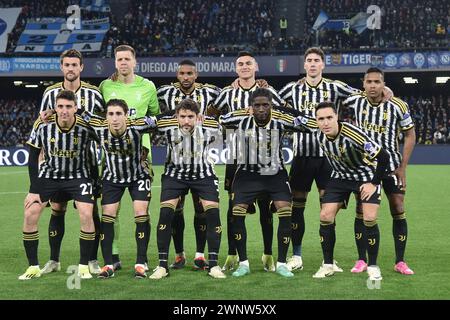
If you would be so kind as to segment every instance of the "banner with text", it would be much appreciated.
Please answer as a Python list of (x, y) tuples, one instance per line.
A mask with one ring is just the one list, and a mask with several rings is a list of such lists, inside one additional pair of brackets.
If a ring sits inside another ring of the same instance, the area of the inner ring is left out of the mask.
[(4, 53), (7, 48), (8, 39), (8, 35), (13, 29), (17, 21), (19, 15), (23, 8), (0, 8), (0, 53)]
[[(327, 54), (325, 60), (327, 66), (326, 73), (364, 72), (369, 66), (377, 66), (387, 71), (450, 71), (450, 51), (424, 51), (420, 52), (376, 53), (351, 53)], [(15, 58), (0, 58), (0, 77), (20, 76), (27, 77), (60, 77), (59, 61), (58, 57), (17, 57)], [(259, 67), (256, 77), (290, 76), (298, 76), (304, 73), (302, 56), (260, 56), (256, 57)], [(178, 57), (176, 58), (138, 58), (136, 72), (140, 75), (151, 78), (174, 78), (179, 62), (185, 58)], [(195, 62), (201, 77), (236, 77), (235, 57), (196, 57), (191, 59)], [(108, 78), (115, 70), (114, 59), (85, 58), (82, 78)]]
[[(409, 164), (450, 164), (450, 145), (416, 145), (410, 160)], [(8, 148), (4, 147), (0, 147), (0, 166), (24, 166), (28, 164), (29, 153), (28, 152), (28, 148), (20, 147), (12, 147)], [(167, 155), (166, 146), (152, 146), (152, 157), (154, 165), (164, 165)], [(212, 160), (215, 164), (225, 164), (228, 156), (227, 149), (211, 149), (210, 155)], [(286, 164), (290, 164), (293, 159), (293, 149), (289, 146), (285, 146), (283, 149), (283, 156)]]
[(82, 21), (80, 29), (69, 28), (66, 23), (66, 20), (62, 18), (44, 18), (38, 22), (28, 22), (25, 29), (20, 36), (15, 52), (46, 53), (51, 53), (62, 52), (65, 50), (73, 48), (83, 52), (89, 52), (100, 51), (103, 39), (110, 27), (109, 18)]

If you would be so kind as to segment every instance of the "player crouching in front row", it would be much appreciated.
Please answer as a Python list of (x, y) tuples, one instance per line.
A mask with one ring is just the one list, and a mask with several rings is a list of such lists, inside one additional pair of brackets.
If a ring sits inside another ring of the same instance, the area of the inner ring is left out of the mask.
[(105, 154), (105, 166), (102, 179), (102, 195), (101, 246), (105, 264), (98, 278), (109, 278), (114, 276), (112, 252), (112, 247), (114, 236), (114, 225), (122, 196), (127, 188), (132, 199), (136, 226), (135, 235), (137, 250), (137, 255), (135, 267), (135, 278), (145, 278), (147, 269), (146, 265), (148, 244), (150, 237), (150, 219), (148, 213), (148, 207), (151, 196), (150, 186), (152, 181), (141, 163), (141, 150), (142, 146), (141, 135), (154, 128), (154, 121), (148, 118), (128, 119), (128, 106), (124, 100), (116, 99), (110, 99), (106, 105), (106, 120), (97, 117), (87, 112), (83, 113), (84, 118), (95, 131), (100, 139), (100, 143)]
[[(316, 137), (332, 168), (331, 180), (327, 184), (322, 202), (320, 217), (320, 237), (324, 260), (323, 264), (313, 276), (315, 278), (325, 278), (334, 274), (333, 265), (333, 255), (336, 238), (335, 229), (335, 218), (340, 208), (345, 207), (351, 193), (355, 193), (362, 204), (362, 210), (364, 222), (364, 236), (367, 241), (368, 265), (367, 271), (370, 279), (376, 281), (382, 280), (381, 272), (377, 264), (377, 260), (380, 238), (380, 234), (376, 220), (381, 198), (380, 181), (386, 173), (389, 162), (389, 154), (384, 150), (360, 128), (345, 122), (338, 121), (338, 116), (334, 104), (330, 102), (322, 102), (316, 108), (316, 119), (319, 130), (316, 130)], [(303, 122), (308, 121), (300, 116), (298, 123), (307, 129)]]
[(155, 119), (158, 133), (166, 135), (168, 139), (168, 152), (165, 167), (161, 179), (161, 205), (159, 221), (157, 227), (157, 241), (159, 256), (159, 264), (149, 278), (154, 279), (160, 279), (168, 276), (168, 260), (173, 218), (179, 199), (190, 191), (198, 195), (206, 216), (209, 269), (209, 275), (214, 278), (226, 278), (218, 264), (218, 256), (222, 230), (219, 212), (219, 198), (218, 181), (212, 161), (208, 155), (212, 143), (216, 142), (221, 135), (221, 129), (218, 122), (209, 117), (205, 118), (203, 122), (200, 121), (199, 108), (196, 102), (190, 99), (184, 99), (176, 108), (174, 116), (167, 116)]
[[(95, 133), (80, 116), (76, 114), (77, 109), (76, 96), (72, 91), (63, 90), (56, 96), (56, 115), (51, 116), (46, 123), (38, 119), (35, 123), (28, 142), (30, 146), (29, 171), (31, 185), (24, 202), (24, 209), (23, 242), (28, 260), (29, 266), (25, 273), (20, 276), (19, 280), (27, 280), (41, 276), (38, 259), (38, 244), (39, 240), (38, 221), (46, 205), (50, 198), (60, 192), (66, 193), (70, 198), (75, 200), (76, 206), (80, 216), (81, 229), (80, 234), (80, 256), (78, 274), (82, 279), (93, 278), (89, 271), (88, 262), (93, 246), (95, 238), (95, 232), (93, 220), (93, 209), (94, 197), (92, 193), (92, 181), (89, 176), (89, 149), (92, 139), (97, 139)], [(39, 167), (38, 162), (41, 149), (44, 153), (44, 161)]]

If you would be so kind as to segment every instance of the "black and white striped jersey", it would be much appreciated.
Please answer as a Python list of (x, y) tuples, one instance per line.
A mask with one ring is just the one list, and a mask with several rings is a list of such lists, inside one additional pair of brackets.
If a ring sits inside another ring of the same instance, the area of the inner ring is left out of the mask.
[[(338, 109), (341, 102), (352, 94), (359, 92), (359, 90), (355, 89), (340, 81), (323, 78), (316, 86), (309, 85), (306, 81), (301, 85), (296, 81), (288, 83), (279, 92), (279, 96), (294, 108), (304, 113), (306, 116), (315, 118), (315, 108), (319, 103), (327, 101), (332, 101)], [(297, 133), (294, 137), (294, 153), (296, 156), (313, 157), (322, 157), (323, 153), (318, 144), (313, 134), (307, 133)]]
[[(284, 162), (282, 152), (282, 139), (285, 132), (290, 131), (304, 131), (303, 126), (298, 126), (297, 122), (299, 118), (273, 110), (269, 119), (266, 124), (262, 125), (257, 124), (254, 117), (250, 115), (244, 108), (227, 114), (220, 117), (220, 122), (224, 127), (234, 129), (229, 135), (227, 130), (227, 147), (231, 149), (238, 166), (238, 170), (241, 170), (258, 173), (262, 175), (274, 175), (284, 168)], [(315, 120), (303, 118), (303, 125), (312, 129), (317, 128)], [(235, 140), (228, 138), (235, 135)]]
[(415, 127), (407, 104), (399, 98), (393, 97), (389, 101), (376, 104), (372, 104), (364, 93), (359, 93), (351, 96), (344, 101), (344, 105), (353, 109), (356, 123), (362, 129), (385, 150), (389, 153), (390, 157), (389, 170), (394, 171), (401, 165), (402, 157), (398, 142), (400, 131), (405, 131)]
[(107, 121), (96, 118), (90, 118), (88, 123), (93, 128), (100, 139), (100, 144), (105, 154), (105, 164), (103, 170), (103, 179), (115, 183), (130, 183), (141, 179), (145, 177), (147, 173), (141, 162), (142, 146), (141, 135), (156, 127), (156, 119), (152, 117), (138, 118), (133, 120), (129, 119), (126, 120), (126, 131), (120, 136), (114, 136), (110, 130)]
[[(207, 107), (211, 105), (217, 98), (219, 96), (220, 90), (219, 88), (213, 85), (208, 84), (194, 83), (193, 87), (189, 93), (183, 91), (180, 83), (176, 82), (169, 85), (164, 85), (160, 87), (157, 91), (158, 99), (160, 103), (160, 107), (162, 111), (175, 110), (176, 106), (183, 100), (187, 98), (191, 99), (198, 103), (200, 107), (200, 114), (206, 114)], [(164, 106), (167, 110), (163, 110)]]
[(91, 141), (97, 138), (94, 131), (80, 116), (76, 114), (74, 124), (70, 129), (66, 130), (61, 129), (57, 122), (57, 115), (53, 115), (49, 118), (47, 124), (39, 119), (35, 121), (29, 140), (26, 142), (33, 147), (43, 149), (44, 157), (44, 162), (40, 165), (39, 174), (39, 178), (62, 179), (90, 178), (90, 151)]
[(371, 182), (374, 175), (377, 163), (375, 159), (382, 147), (378, 144), (361, 129), (351, 124), (344, 122), (339, 122), (339, 134), (332, 140), (319, 130), (315, 131), (320, 145), (332, 168), (332, 172), (331, 177), (334, 178), (354, 181)]
[[(237, 110), (247, 108), (251, 106), (251, 95), (259, 86), (256, 82), (251, 88), (247, 89), (240, 87), (236, 89), (230, 86), (224, 88), (214, 103), (214, 107), (218, 110), (223, 114), (231, 112)], [(277, 92), (273, 87), (269, 86), (267, 89), (273, 94), (272, 102), (273, 106), (284, 106), (284, 102), (279, 96)]]
[[(81, 114), (85, 110), (95, 114), (102, 113), (105, 111), (105, 104), (102, 96), (98, 88), (85, 82), (81, 81), (81, 85), (80, 86), (75, 93), (77, 100), (78, 113)], [(60, 91), (64, 90), (63, 82), (59, 82), (45, 89), (41, 103), (40, 112), (50, 109), (55, 109), (56, 103), (56, 97)]]
[(209, 155), (209, 151), (214, 144), (222, 140), (222, 132), (221, 127), (218, 122), (211, 117), (205, 117), (203, 123), (198, 123), (190, 133), (185, 133), (180, 129), (178, 121), (175, 116), (164, 116), (157, 119), (157, 125), (158, 133), (163, 134), (167, 137), (168, 143), (167, 155), (164, 172), (164, 175), (183, 180), (196, 180), (216, 175), (213, 162)]

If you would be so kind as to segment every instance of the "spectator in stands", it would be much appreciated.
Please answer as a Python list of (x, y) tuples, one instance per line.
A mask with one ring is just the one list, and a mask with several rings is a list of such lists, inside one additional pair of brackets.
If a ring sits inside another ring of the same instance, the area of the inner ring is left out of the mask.
[(286, 39), (287, 37), (287, 28), (288, 24), (287, 20), (284, 15), (282, 18), (281, 17), (279, 22), (280, 28), (280, 36), (282, 39)]
[(439, 125), (436, 131), (434, 132), (433, 137), (433, 144), (445, 144), (446, 142), (446, 129), (440, 125)]

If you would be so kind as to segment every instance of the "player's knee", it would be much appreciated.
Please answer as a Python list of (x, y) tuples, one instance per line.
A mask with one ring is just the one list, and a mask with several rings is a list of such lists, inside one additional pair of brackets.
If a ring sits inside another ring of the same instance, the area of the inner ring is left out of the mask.
[(51, 203), (51, 205), (52, 211), (57, 212), (63, 212), (65, 213), (67, 209), (67, 203)]
[(40, 210), (38, 210), (36, 205), (34, 205), (29, 208), (27, 208), (24, 212), (24, 223), (27, 225), (37, 225), (39, 218), (40, 214)]
[(404, 212), (392, 212), (391, 210), (391, 215), (394, 221), (395, 220), (401, 220), (406, 219), (406, 213)]
[(335, 214), (334, 212), (330, 210), (322, 209), (320, 213), (320, 221), (328, 222), (333, 223), (334, 221)]
[(363, 220), (366, 221), (376, 221), (377, 217), (377, 212), (368, 212), (367, 214), (367, 212), (363, 214)]
[(52, 208), (52, 213), (50, 213), (54, 216), (59, 217), (64, 216), (66, 212), (65, 207), (64, 210), (57, 210), (53, 209), (53, 206)]
[(390, 211), (392, 216), (396, 215), (400, 215), (400, 214), (404, 213), (404, 202), (402, 201), (396, 200), (398, 201), (391, 201), (390, 204)]
[(83, 223), (88, 223), (92, 222), (93, 225), (93, 216), (92, 211), (88, 210), (81, 210), (80, 208), (79, 212), (80, 220)]

